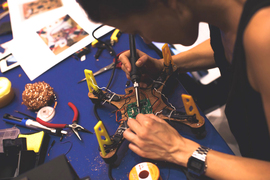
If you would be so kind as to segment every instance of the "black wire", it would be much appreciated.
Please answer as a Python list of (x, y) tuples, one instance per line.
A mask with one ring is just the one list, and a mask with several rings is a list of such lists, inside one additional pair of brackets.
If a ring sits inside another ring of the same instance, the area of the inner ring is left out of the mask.
[(157, 98), (153, 104), (151, 106), (152, 110), (153, 108), (153, 107), (155, 104), (160, 98), (155, 95), (154, 96), (153, 90), (151, 90), (151, 94), (156, 98)]
[[(95, 35), (95, 32), (99, 29), (105, 25), (103, 24), (97, 27), (97, 28), (93, 30), (92, 35), (95, 39), (101, 43), (105, 44), (108, 48), (109, 50), (110, 48), (111, 55), (114, 56), (115, 60), (115, 62), (116, 64), (117, 63), (117, 59), (116, 59), (117, 57), (115, 52), (111, 45), (101, 40), (101, 38), (97, 38)], [(100, 103), (100, 100), (97, 104), (96, 102), (94, 106), (94, 112), (95, 116), (99, 122), (100, 119), (101, 121), (101, 119), (98, 114), (97, 109)], [(115, 63), (110, 79), (106, 87), (106, 89), (109, 89), (109, 87), (111, 83), (115, 72), (116, 66), (116, 65)]]
[[(105, 44), (106, 47), (110, 50), (110, 54), (114, 57), (115, 61), (115, 62), (111, 76), (109, 81), (106, 87), (106, 89), (109, 89), (109, 87), (111, 83), (115, 73), (116, 65), (117, 61), (117, 57), (115, 52), (111, 45), (101, 40), (99, 39), (101, 38), (96, 38), (94, 34), (97, 30), (104, 26), (103, 24), (98, 27), (92, 32), (92, 36), (101, 43)], [(95, 102), (94, 108), (94, 112), (95, 116), (98, 120), (99, 121), (101, 120), (100, 116), (98, 114), (97, 109), (100, 104), (100, 102), (96, 103)], [(114, 180), (112, 176), (112, 169), (113, 164), (109, 164), (108, 175), (110, 180)]]
[(109, 164), (108, 175), (110, 180), (114, 180), (114, 179), (112, 175), (112, 171), (113, 165), (112, 163)]
[(100, 102), (94, 104), (94, 114), (97, 120), (100, 121), (101, 121), (101, 119), (99, 115), (98, 114), (97, 109), (100, 104), (98, 103)]
[(97, 30), (104, 26), (103, 24), (99, 26), (92, 32), (92, 36), (101, 43), (104, 44), (105, 44), (105, 46), (109, 49), (110, 53), (114, 58), (115, 59), (115, 63), (113, 69), (110, 79), (106, 87), (106, 89), (109, 89), (109, 87), (111, 83), (114, 76), (115, 71), (116, 67), (117, 60), (117, 56), (114, 50), (110, 44), (106, 43), (106, 42), (101, 40), (101, 36), (100, 38), (97, 38), (94, 34)]

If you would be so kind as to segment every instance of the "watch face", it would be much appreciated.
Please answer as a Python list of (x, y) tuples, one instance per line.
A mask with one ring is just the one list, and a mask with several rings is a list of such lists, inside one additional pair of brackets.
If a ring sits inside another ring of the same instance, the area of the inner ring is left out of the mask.
[(189, 171), (192, 173), (196, 174), (197, 175), (202, 175), (204, 173), (205, 163), (205, 162), (193, 157), (190, 157), (188, 162), (188, 166), (187, 166)]

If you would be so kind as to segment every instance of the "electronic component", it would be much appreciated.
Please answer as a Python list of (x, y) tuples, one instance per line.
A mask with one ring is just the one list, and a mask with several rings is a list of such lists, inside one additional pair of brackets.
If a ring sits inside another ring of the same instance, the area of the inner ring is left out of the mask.
[(73, 54), (73, 57), (78, 60), (83, 61), (86, 59), (86, 55), (91, 52), (90, 48), (85, 47), (79, 50)]
[[(144, 99), (140, 100), (141, 109), (141, 113), (144, 114), (150, 114), (152, 113), (152, 109), (151, 104), (149, 99)], [(127, 107), (127, 113), (129, 118), (134, 118), (140, 113), (138, 113), (138, 109), (136, 103), (138, 102), (136, 102), (129, 104)]]

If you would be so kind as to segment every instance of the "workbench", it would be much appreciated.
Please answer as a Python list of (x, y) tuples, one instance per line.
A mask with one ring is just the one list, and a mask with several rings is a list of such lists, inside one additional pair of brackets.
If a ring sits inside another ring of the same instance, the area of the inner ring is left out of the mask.
[[(97, 48), (91, 48), (91, 53), (87, 54), (85, 62), (77, 60), (73, 57), (69, 57), (40, 76), (31, 82), (20, 66), (1, 75), (8, 78), (11, 82), (15, 93), (15, 97), (9, 105), (0, 110), (0, 129), (10, 128), (14, 125), (6, 123), (2, 120), (3, 115), (6, 113), (21, 117), (23, 116), (14, 112), (14, 109), (36, 117), (36, 113), (28, 110), (26, 106), (22, 104), (22, 93), (26, 84), (40, 81), (44, 81), (49, 84), (53, 88), (57, 98), (56, 114), (53, 119), (52, 123), (72, 123), (73, 112), (67, 102), (72, 102), (79, 109), (79, 124), (93, 132), (93, 128), (98, 122), (94, 114), (94, 105), (88, 96), (88, 89), (86, 81), (78, 84), (78, 81), (84, 78), (84, 69), (89, 69), (94, 72), (107, 65), (113, 61), (113, 57), (105, 49), (98, 61), (94, 58)], [(61, 143), (59, 136), (50, 135), (50, 144), (55, 140), (56, 142), (50, 150), (49, 156), (46, 157), (45, 163), (67, 152), (66, 156), (72, 166), (80, 178), (88, 176), (92, 179), (108, 179), (108, 166), (99, 155), (98, 144), (95, 134), (91, 134), (80, 132), (79, 133), (82, 138), (82, 142), (77, 138), (73, 132), (63, 138)], [(137, 164), (141, 162), (149, 161), (154, 163), (159, 167), (161, 176), (163, 180), (172, 179), (186, 179), (186, 175), (182, 172), (181, 167), (167, 162), (159, 162), (140, 157), (127, 148), (126, 148), (121, 159), (119, 166), (112, 169), (112, 175), (115, 179), (122, 180), (128, 179), (128, 175), (131, 169)], [(212, 149), (229, 154), (234, 154), (206, 117), (201, 113), (205, 120), (206, 137), (202, 139), (197, 139), (194, 135), (184, 132), (181, 125), (174, 126), (179, 132), (182, 135)], [(97, 109), (98, 113), (110, 135), (114, 134), (119, 125), (116, 121), (114, 112), (115, 108), (109, 105), (104, 105)], [(120, 69), (116, 69), (113, 80), (109, 89), (118, 94), (124, 94), (127, 80), (124, 72)], [(188, 93), (179, 81), (174, 93), (169, 95), (169, 101), (176, 105), (181, 104), (181, 93)], [(116, 54), (129, 49), (129, 42), (127, 34), (122, 34), (118, 42), (113, 47)], [(136, 36), (136, 47), (155, 58), (160, 58), (155, 51), (147, 46), (139, 36)], [(112, 69), (95, 77), (99, 87), (105, 87), (110, 79)], [(12, 35), (5, 35), (0, 37), (0, 44), (12, 38)], [(22, 133), (38, 132), (37, 131), (18, 126)], [(110, 33), (101, 38), (105, 40), (109, 39)], [(68, 151), (71, 146), (71, 150)]]

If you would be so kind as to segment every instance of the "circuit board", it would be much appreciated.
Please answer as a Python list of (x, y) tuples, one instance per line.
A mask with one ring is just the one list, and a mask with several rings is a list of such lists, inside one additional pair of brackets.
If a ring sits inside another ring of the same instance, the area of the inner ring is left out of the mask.
[[(149, 99), (143, 99), (141, 100), (140, 101), (141, 109), (141, 113), (144, 114), (151, 114), (152, 112), (152, 107)], [(129, 118), (135, 118), (137, 116), (138, 112), (138, 110), (136, 102), (130, 104), (128, 104), (127, 109), (127, 113)]]

